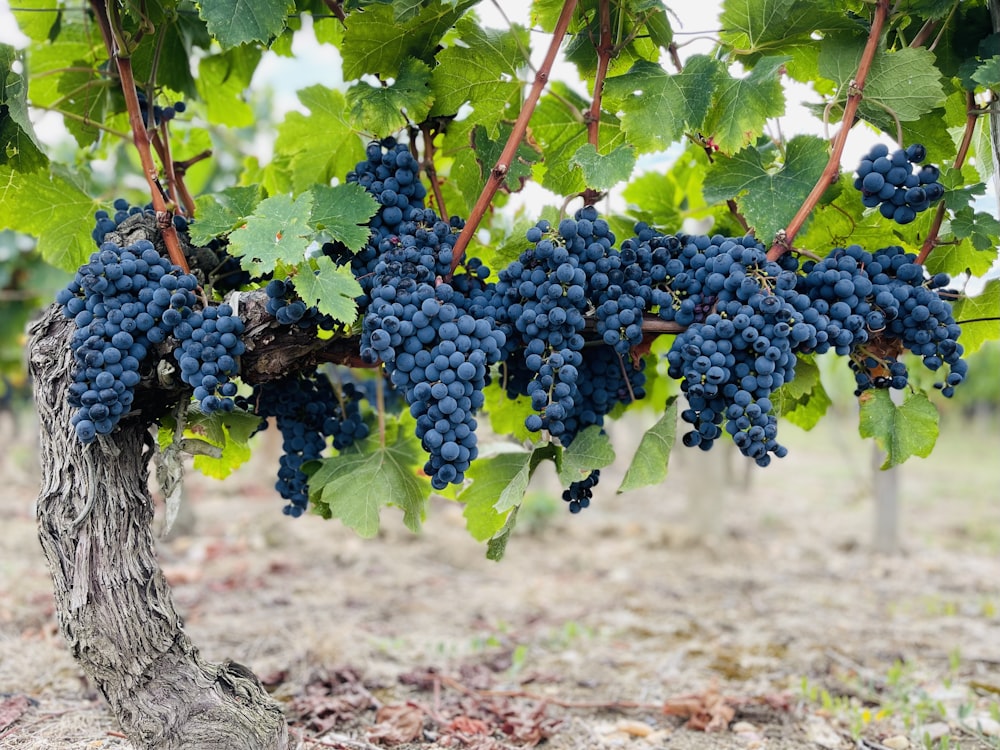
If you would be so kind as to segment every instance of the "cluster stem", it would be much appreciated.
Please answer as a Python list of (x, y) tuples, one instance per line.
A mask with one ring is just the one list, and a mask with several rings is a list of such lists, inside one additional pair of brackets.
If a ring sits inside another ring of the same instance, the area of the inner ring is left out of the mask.
[[(975, 106), (974, 96), (972, 92), (966, 92), (967, 117), (965, 128), (961, 142), (953, 164), (955, 169), (960, 169), (964, 163), (970, 147), (979, 113)], [(946, 212), (946, 205), (942, 199), (938, 205), (927, 235), (918, 254), (916, 262), (923, 264), (929, 255), (938, 244), (938, 237)]]

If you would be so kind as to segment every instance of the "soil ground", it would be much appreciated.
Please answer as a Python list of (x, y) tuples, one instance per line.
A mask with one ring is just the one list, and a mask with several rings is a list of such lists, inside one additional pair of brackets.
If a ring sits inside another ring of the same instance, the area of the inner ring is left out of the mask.
[[(764, 470), (745, 471), (737, 455), (676, 449), (665, 485), (615, 497), (620, 470), (606, 470), (592, 507), (577, 517), (566, 512), (549, 479), (536, 484), (504, 562), (491, 563), (465, 530), (459, 505), (434, 499), (423, 534), (408, 533), (392, 509), (383, 512), (383, 531), (373, 540), (361, 540), (337, 522), (284, 518), (272, 487), (273, 455), (221, 483), (191, 475), (186, 489), (193, 531), (159, 543), (160, 556), (192, 638), (210, 660), (231, 659), (251, 667), (286, 708), (292, 735), (301, 748), (450, 747), (495, 750), (539, 744), (552, 750), (681, 748), (1000, 748), (1000, 427), (995, 419), (948, 419), (933, 457), (909, 461), (899, 472), (899, 549), (873, 549), (871, 446), (857, 437), (856, 420), (833, 420), (810, 434), (782, 425), (791, 455)], [(96, 690), (76, 667), (56, 629), (50, 584), (32, 520), (36, 480), (30, 439), (12, 443), (9, 425), (0, 425), (0, 642), (0, 747), (21, 750), (48, 748), (130, 749)], [(634, 441), (642, 427), (632, 424), (612, 436)]]

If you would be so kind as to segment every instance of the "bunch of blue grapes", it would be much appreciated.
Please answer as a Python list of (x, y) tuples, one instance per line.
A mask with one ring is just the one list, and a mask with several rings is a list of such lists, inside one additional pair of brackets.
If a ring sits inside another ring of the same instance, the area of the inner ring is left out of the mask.
[(269, 282), (265, 288), (268, 299), (266, 306), (267, 311), (282, 325), (294, 325), (304, 329), (314, 328), (318, 327), (327, 330), (333, 330), (336, 324), (332, 317), (319, 311), (316, 306), (309, 306), (299, 298), (295, 291), (293, 282), (289, 279), (284, 280), (274, 279)]
[[(178, 114), (185, 112), (187, 107), (185, 102), (181, 101), (177, 101), (172, 105), (164, 106), (154, 105), (151, 109), (145, 91), (137, 88), (136, 91), (143, 123), (145, 127), (158, 127), (164, 122), (170, 121)], [(152, 114), (152, 126), (150, 123), (150, 114)]]
[(793, 379), (796, 361), (792, 331), (797, 326), (804, 326), (803, 334), (813, 332), (793, 303), (795, 274), (766, 259), (766, 250), (752, 237), (734, 239), (717, 236), (710, 238), (679, 238), (686, 247), (696, 246), (699, 252), (690, 256), (691, 276), (701, 279), (701, 295), (714, 299), (713, 310), (700, 322), (693, 323), (676, 338), (667, 357), (670, 377), (679, 378), (690, 405), (680, 416), (693, 427), (681, 439), (686, 446), (707, 450), (726, 432), (742, 453), (765, 467), (773, 456), (783, 457), (788, 451), (777, 442), (777, 422), (770, 397), (774, 390)]
[(410, 219), (400, 225), (401, 234), (373, 268), (369, 304), (363, 321), (361, 355), (368, 363), (382, 362), (394, 386), (402, 392), (416, 421), (416, 434), (430, 457), (423, 467), (435, 490), (463, 482), (465, 472), (478, 454), (475, 412), (484, 404), (483, 392), (489, 367), (500, 359), (506, 338), (495, 326), (496, 308), (486, 303), (486, 289), (478, 273), (463, 273), (453, 279), (465, 293), (446, 283), (437, 283), (438, 276), (448, 271), (456, 235), (450, 223), (439, 220), (427, 224)]
[(359, 409), (365, 395), (354, 383), (345, 383), (337, 390), (325, 372), (317, 371), (310, 374), (299, 373), (255, 386), (253, 394), (247, 401), (240, 400), (239, 405), (247, 408), (262, 419), (261, 429), (266, 428), (268, 417), (274, 417), (283, 439), (276, 489), (288, 503), (283, 509), (285, 515), (300, 517), (308, 505), (308, 476), (301, 467), (309, 461), (319, 459), (330, 443), (336, 450), (343, 450), (368, 436), (369, 429)]
[[(379, 202), (379, 209), (369, 224), (371, 235), (366, 246), (349, 258), (352, 270), (365, 292), (369, 292), (373, 282), (373, 273), (381, 255), (391, 249), (392, 243), (401, 235), (400, 226), (406, 219), (432, 223), (436, 220), (414, 215), (415, 211), (423, 212), (426, 189), (419, 179), (419, 164), (406, 145), (390, 137), (377, 142), (370, 142), (366, 148), (366, 159), (356, 165), (346, 178), (346, 182), (359, 184)], [(328, 242), (323, 251), (339, 262), (345, 262), (344, 246)]]
[(918, 214), (943, 197), (945, 188), (939, 183), (940, 170), (935, 165), (926, 165), (915, 172), (913, 165), (921, 164), (926, 157), (926, 148), (921, 144), (915, 143), (904, 149), (897, 149), (891, 153), (885, 144), (877, 144), (862, 158), (857, 169), (854, 188), (862, 192), (862, 203), (869, 208), (878, 207), (881, 214), (902, 225), (912, 222)]
[(194, 293), (198, 281), (161, 256), (150, 242), (143, 240), (124, 248), (106, 241), (78, 271), (71, 282), (55, 296), (66, 317), (75, 320), (76, 330), (71, 340), (74, 364), (68, 398), (70, 404), (78, 409), (72, 420), (80, 442), (89, 443), (99, 434), (109, 434), (132, 404), (135, 388), (141, 380), (140, 367), (152, 346), (162, 343), (170, 336), (193, 335), (194, 327), (189, 323), (196, 300)]
[(543, 429), (568, 446), (577, 430), (567, 428), (567, 420), (574, 419), (584, 405), (580, 395), (586, 315), (597, 293), (589, 287), (597, 261), (610, 253), (615, 239), (606, 222), (597, 218), (597, 211), (589, 206), (577, 212), (573, 219), (563, 219), (555, 229), (544, 219), (528, 231), (526, 237), (531, 246), (499, 273), (495, 293), (507, 339), (507, 391), (513, 395), (522, 393), (529, 398), (534, 412), (525, 419), (525, 427), (535, 433)]
[(946, 273), (928, 277), (914, 255), (897, 246), (891, 246), (869, 253), (858, 245), (845, 248), (836, 248), (822, 261), (810, 261), (803, 265), (804, 274), (799, 281), (799, 288), (810, 297), (812, 313), (827, 318), (827, 343), (814, 348), (818, 352), (832, 347), (840, 354), (848, 357), (856, 378), (857, 394), (871, 387), (904, 389), (908, 381), (908, 370), (898, 356), (904, 348), (921, 357), (925, 366), (935, 372), (947, 364), (948, 374), (938, 386), (945, 396), (951, 396), (967, 374), (967, 362), (962, 359), (963, 347), (958, 342), (961, 329), (954, 320), (950, 304), (942, 291), (950, 282)]
[[(131, 205), (127, 199), (119, 198), (113, 202), (113, 213), (105, 209), (101, 209), (95, 212), (95, 226), (92, 232), (92, 237), (98, 246), (102, 244), (107, 234), (116, 230), (125, 221), (135, 215), (143, 215), (154, 216), (155, 212), (151, 203), (144, 206)], [(185, 231), (188, 227), (188, 221), (184, 216), (174, 215), (172, 221), (177, 231)]]
[(208, 306), (199, 311), (190, 307), (193, 296), (187, 289), (179, 287), (170, 297), (171, 309), (163, 314), (173, 322), (173, 335), (180, 344), (172, 351), (183, 381), (194, 388), (193, 395), (203, 412), (210, 414), (221, 411), (228, 412), (233, 410), (237, 387), (233, 380), (239, 373), (239, 358), (246, 350), (241, 338), (244, 328), (243, 322), (230, 305), (224, 303), (217, 306)]
[(588, 474), (584, 479), (573, 482), (570, 485), (562, 494), (562, 499), (567, 502), (570, 512), (575, 514), (588, 507), (593, 497), (593, 489), (598, 484), (600, 477), (600, 469), (595, 469)]

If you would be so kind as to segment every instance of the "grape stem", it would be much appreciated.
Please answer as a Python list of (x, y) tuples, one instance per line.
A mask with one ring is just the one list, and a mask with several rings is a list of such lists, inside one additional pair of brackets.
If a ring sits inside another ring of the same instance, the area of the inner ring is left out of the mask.
[(746, 219), (739, 210), (736, 201), (733, 199), (728, 199), (726, 202), (730, 213), (739, 224), (745, 233), (750, 233), (751, 229)]
[(193, 198), (186, 186), (184, 178), (188, 169), (195, 164), (212, 156), (212, 151), (207, 149), (186, 160), (178, 161), (173, 162), (174, 175), (177, 182), (177, 187), (180, 197), (184, 204), (188, 218), (193, 218), (195, 211), (195, 206)]
[(419, 128), (424, 142), (424, 158), (422, 166), (430, 183), (439, 214), (443, 221), (448, 221), (449, 217), (441, 191), (441, 183), (436, 172), (434, 161), (435, 149), (433, 141), (435, 136), (433, 129), (429, 124), (425, 123)]
[(158, 217), (163, 215), (168, 220), (159, 222), (170, 261), (187, 273), (189, 268), (170, 216), (172, 212), (168, 208), (167, 197), (159, 178), (159, 173), (152, 156), (149, 137), (143, 121), (130, 59), (127, 49), (120, 46), (118, 40), (123, 36), (120, 27), (120, 23), (113, 23), (108, 14), (108, 8), (116, 9), (110, 2), (107, 7), (101, 0), (89, 0), (110, 57), (115, 61), (129, 116), (133, 139), (150, 192), (152, 205)]
[[(588, 142), (597, 150), (599, 146), (599, 138), (603, 88), (611, 60), (617, 52), (612, 37), (610, 10), (610, 0), (599, 0), (599, 41), (595, 45), (598, 61), (593, 90), (593, 98), (589, 109), (584, 118), (587, 125), (588, 135)], [(585, 205), (592, 205), (603, 196), (601, 192), (588, 187), (583, 193), (583, 200)]]
[(464, 257), (465, 251), (497, 192), (504, 181), (517, 150), (525, 135), (530, 118), (538, 102), (542, 91), (549, 79), (549, 75), (577, 4), (577, 0), (566, 0), (554, 30), (550, 46), (542, 63), (536, 72), (533, 84), (524, 102), (503, 150), (497, 162), (492, 169), (485, 185), (470, 215), (455, 244), (450, 272), (454, 273)]
[(824, 193), (835, 181), (840, 169), (840, 162), (846, 141), (854, 122), (858, 107), (863, 97), (864, 84), (875, 56), (885, 23), (889, 14), (889, 0), (878, 0), (868, 38), (844, 108), (841, 128), (834, 137), (829, 160), (815, 186), (783, 232), (776, 240), (768, 252), (768, 260), (776, 260), (790, 250), (795, 237), (815, 208)]
[(346, 14), (343, 8), (343, 4), (338, 0), (324, 0), (324, 3), (334, 17), (336, 17), (346, 28)]
[[(953, 164), (955, 169), (960, 169), (964, 163), (970, 147), (979, 113), (975, 107), (973, 92), (967, 91), (966, 96), (967, 116), (965, 130)], [(932, 251), (940, 244), (938, 237), (946, 212), (946, 203), (942, 200), (938, 205), (930, 227), (916, 259), (917, 263), (923, 264)]]

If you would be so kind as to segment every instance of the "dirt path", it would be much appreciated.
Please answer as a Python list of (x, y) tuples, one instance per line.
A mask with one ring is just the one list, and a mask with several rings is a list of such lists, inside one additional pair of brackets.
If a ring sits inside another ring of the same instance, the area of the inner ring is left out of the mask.
[[(894, 556), (870, 551), (869, 447), (846, 421), (808, 435), (783, 426), (791, 456), (766, 469), (724, 481), (723, 458), (678, 450), (665, 487), (616, 497), (614, 471), (607, 472), (592, 509), (572, 518), (546, 489), (537, 490), (504, 562), (491, 564), (465, 532), (459, 506), (436, 499), (423, 535), (409, 534), (389, 511), (380, 538), (364, 542), (336, 523), (282, 517), (268, 477), (244, 471), (222, 485), (198, 478), (189, 484), (198, 533), (162, 544), (161, 555), (191, 635), (209, 659), (231, 658), (252, 667), (285, 706), (302, 747), (368, 748), (407, 738), (400, 748), (463, 747), (485, 750), (523, 746), (542, 739), (548, 748), (694, 748), (921, 747), (927, 737), (944, 736), (930, 747), (1000, 748), (1000, 430), (996, 423), (952, 423), (933, 458), (907, 464), (902, 477), (903, 514), (902, 551)], [(34, 487), (22, 453), (7, 451), (0, 519), (0, 748), (131, 748), (70, 658), (54, 626), (51, 593), (30, 513)], [(692, 724), (721, 729), (706, 733), (684, 726), (693, 710)]]

